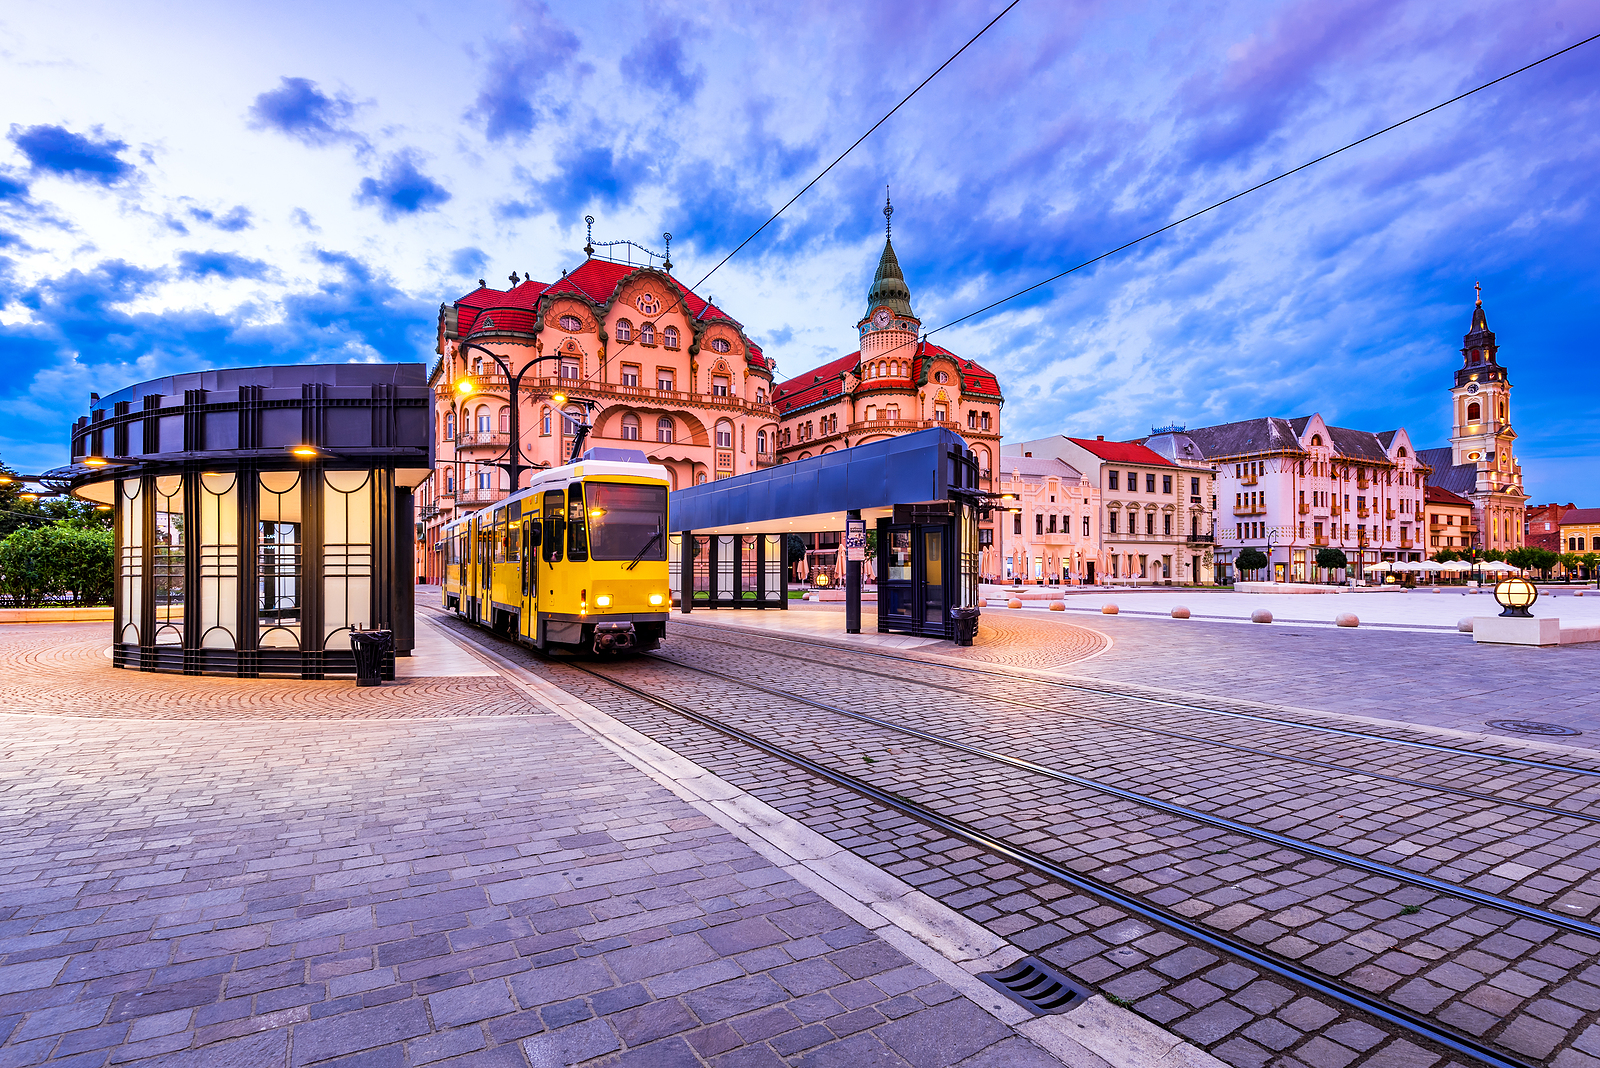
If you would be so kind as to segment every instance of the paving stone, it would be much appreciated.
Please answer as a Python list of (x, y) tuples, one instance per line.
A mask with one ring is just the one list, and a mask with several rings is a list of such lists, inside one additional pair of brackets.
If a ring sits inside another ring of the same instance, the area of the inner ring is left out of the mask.
[(522, 1043), (529, 1063), (535, 1066), (557, 1068), (595, 1058), (619, 1049), (620, 1044), (613, 1029), (604, 1020), (592, 1019), (527, 1038)]

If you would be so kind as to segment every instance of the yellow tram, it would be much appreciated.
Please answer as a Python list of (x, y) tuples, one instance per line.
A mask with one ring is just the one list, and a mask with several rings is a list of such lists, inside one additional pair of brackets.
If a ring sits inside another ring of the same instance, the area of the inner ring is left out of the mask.
[(446, 527), (443, 607), (468, 620), (542, 649), (555, 645), (603, 653), (652, 649), (662, 640), (670, 608), (667, 523), (668, 472), (636, 450), (595, 448), (565, 466), (535, 472), (530, 487)]

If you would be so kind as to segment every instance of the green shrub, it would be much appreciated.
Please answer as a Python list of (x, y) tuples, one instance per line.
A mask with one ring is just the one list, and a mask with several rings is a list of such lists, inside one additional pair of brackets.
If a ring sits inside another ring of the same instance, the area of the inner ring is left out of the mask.
[(16, 530), (0, 541), (0, 592), (13, 603), (28, 606), (71, 595), (73, 604), (104, 604), (110, 601), (113, 589), (114, 561), (112, 534), (107, 530), (77, 529), (61, 525)]

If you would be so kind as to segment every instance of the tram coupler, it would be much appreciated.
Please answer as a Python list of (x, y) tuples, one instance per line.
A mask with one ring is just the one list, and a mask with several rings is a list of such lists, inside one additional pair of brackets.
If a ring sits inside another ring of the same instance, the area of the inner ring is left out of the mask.
[(637, 647), (637, 637), (633, 622), (602, 622), (595, 625), (593, 649), (596, 654), (631, 651)]

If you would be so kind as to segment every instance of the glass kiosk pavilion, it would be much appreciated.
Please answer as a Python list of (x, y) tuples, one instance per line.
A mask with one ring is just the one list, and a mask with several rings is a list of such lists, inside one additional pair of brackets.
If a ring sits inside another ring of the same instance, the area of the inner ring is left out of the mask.
[(312, 679), (355, 673), (350, 629), (391, 627), (396, 654), (408, 655), (413, 645), (412, 489), (426, 479), (432, 467), (431, 398), (424, 364), (325, 364), (213, 370), (166, 377), (128, 387), (99, 401), (72, 429), (73, 465), (48, 473), (49, 483), (114, 509), (115, 565), (113, 664), (126, 669), (249, 677), (269, 675)]

